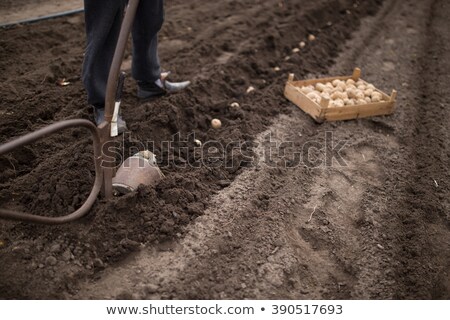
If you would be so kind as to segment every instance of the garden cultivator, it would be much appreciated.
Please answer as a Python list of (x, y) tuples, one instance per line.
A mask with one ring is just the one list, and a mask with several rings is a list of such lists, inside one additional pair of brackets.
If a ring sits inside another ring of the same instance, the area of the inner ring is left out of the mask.
[(67, 215), (58, 217), (49, 217), (30, 214), (0, 208), (0, 218), (46, 224), (61, 224), (73, 221), (82, 217), (88, 213), (100, 193), (107, 199), (113, 197), (113, 186), (120, 192), (128, 192), (136, 189), (139, 184), (149, 185), (158, 181), (162, 176), (152, 153), (148, 151), (141, 152), (125, 161), (115, 176), (114, 155), (108, 149), (108, 144), (117, 134), (117, 121), (120, 104), (120, 92), (123, 86), (124, 74), (119, 71), (123, 58), (127, 42), (139, 2), (139, 0), (129, 0), (114, 55), (107, 84), (105, 103), (105, 121), (97, 127), (91, 122), (83, 119), (67, 120), (50, 125), (39, 130), (16, 139), (0, 146), (0, 156), (10, 152), (15, 149), (32, 143), (47, 136), (69, 128), (82, 127), (90, 131), (93, 141), (95, 172), (95, 180), (91, 192), (83, 205), (76, 211)]

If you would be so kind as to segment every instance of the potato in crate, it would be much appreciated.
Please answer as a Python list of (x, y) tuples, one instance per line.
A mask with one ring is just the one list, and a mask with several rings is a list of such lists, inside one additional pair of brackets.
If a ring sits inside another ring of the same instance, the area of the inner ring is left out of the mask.
[(394, 112), (397, 92), (393, 90), (390, 96), (378, 89), (372, 84), (365, 81), (360, 78), (361, 72), (360, 68), (355, 68), (352, 76), (334, 77), (309, 80), (294, 81), (294, 74), (290, 74), (286, 84), (284, 93), (287, 98), (312, 117), (319, 123), (326, 121), (346, 120), (373, 116), (390, 114)]

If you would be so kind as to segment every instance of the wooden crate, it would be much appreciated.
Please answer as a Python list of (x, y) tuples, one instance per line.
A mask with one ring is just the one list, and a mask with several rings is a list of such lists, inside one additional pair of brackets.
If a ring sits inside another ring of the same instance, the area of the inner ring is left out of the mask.
[(284, 90), (285, 97), (291, 101), (308, 114), (317, 122), (342, 120), (346, 120), (381, 115), (387, 115), (393, 113), (395, 108), (395, 102), (397, 93), (394, 89), (390, 96), (378, 89), (374, 89), (381, 93), (384, 101), (380, 102), (349, 106), (339, 107), (333, 107), (329, 106), (330, 100), (322, 98), (319, 104), (308, 98), (300, 89), (302, 86), (314, 85), (318, 83), (324, 83), (331, 82), (336, 79), (343, 80), (353, 79), (355, 81), (362, 80), (366, 85), (369, 84), (360, 78), (361, 72), (360, 68), (355, 68), (352, 76), (333, 77), (309, 80), (294, 81), (294, 74), (290, 74)]

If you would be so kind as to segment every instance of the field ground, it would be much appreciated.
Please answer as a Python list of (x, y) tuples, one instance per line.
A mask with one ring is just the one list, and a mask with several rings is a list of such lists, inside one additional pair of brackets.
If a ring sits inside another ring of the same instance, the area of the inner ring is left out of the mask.
[[(160, 55), (165, 69), (172, 70), (174, 79), (192, 79), (193, 85), (185, 92), (146, 102), (137, 101), (133, 80), (127, 79), (122, 111), (133, 133), (117, 143), (127, 151), (146, 141), (154, 141), (159, 159), (169, 164), (161, 168), (167, 177), (155, 188), (141, 188), (136, 192), (107, 202), (99, 199), (88, 216), (72, 224), (51, 227), (0, 221), (0, 297), (26, 299), (146, 298), (157, 299), (450, 299), (450, 96), (447, 85), (450, 80), (450, 36), (447, 20), (450, 13), (450, 4), (443, 0), (291, 1), (255, 0), (214, 2), (167, 0), (166, 22), (161, 33)], [(62, 119), (92, 117), (85, 104), (85, 93), (79, 77), (84, 50), (83, 15), (79, 15), (0, 30), (0, 143)], [(0, 158), (0, 205), (44, 215), (62, 215), (82, 204), (93, 182), (92, 148), (87, 132), (73, 128)], [(300, 78), (350, 74), (355, 66), (362, 68), (364, 78), (385, 91), (398, 90), (397, 108), (394, 115), (318, 125), (283, 97), (283, 87), (289, 72)], [(184, 139), (193, 132), (200, 141), (246, 142), (241, 153), (226, 149), (224, 155), (238, 160), (255, 159), (218, 166), (213, 162), (194, 168), (183, 164), (200, 162), (192, 136), (182, 150), (171, 154), (159, 146), (179, 132)], [(319, 162), (341, 142), (345, 142), (341, 152), (345, 162), (314, 168), (302, 165), (286, 167), (305, 144), (324, 146), (309, 155)], [(275, 154), (276, 165), (270, 165), (265, 151), (274, 143), (289, 142)], [(298, 53), (291, 51), (311, 33), (317, 37)], [(219, 130), (210, 129), (211, 118), (221, 118), (223, 125)], [(70, 86), (56, 86), (57, 80), (66, 78)], [(245, 91), (250, 85), (257, 89), (249, 95)], [(228, 106), (237, 100), (239, 109)]]

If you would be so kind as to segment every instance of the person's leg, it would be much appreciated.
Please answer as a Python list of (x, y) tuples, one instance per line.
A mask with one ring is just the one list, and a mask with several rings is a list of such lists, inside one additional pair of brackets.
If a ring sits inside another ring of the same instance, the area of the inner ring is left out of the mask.
[(158, 33), (162, 26), (164, 19), (164, 0), (154, 0), (152, 1), (141, 1), (139, 5), (132, 31), (133, 39), (133, 53), (132, 74), (134, 78), (138, 83), (138, 97), (145, 99), (161, 95), (170, 92), (177, 92), (186, 88), (190, 83), (189, 81), (179, 82), (170, 82), (161, 78), (161, 70), (158, 52)]
[[(104, 106), (107, 81), (111, 64), (120, 30), (123, 13), (125, 6), (125, 0), (84, 0), (86, 32), (87, 44), (83, 66), (82, 78), (88, 95), (88, 103), (95, 107), (100, 108)], [(142, 2), (154, 2), (148, 0)]]
[(146, 82), (153, 82), (160, 78), (161, 71), (158, 53), (158, 33), (162, 26), (164, 18), (163, 0), (143, 0), (145, 1), (140, 1), (132, 30), (133, 44), (133, 51), (132, 74), (135, 80)]

